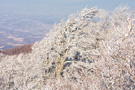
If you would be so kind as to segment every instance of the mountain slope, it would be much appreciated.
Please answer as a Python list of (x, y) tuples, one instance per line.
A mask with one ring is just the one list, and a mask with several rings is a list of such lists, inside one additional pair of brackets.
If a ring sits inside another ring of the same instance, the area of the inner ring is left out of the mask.
[(59, 24), (54, 26), (50, 33), (43, 39), (39, 42), (36, 42), (32, 47), (32, 52), (27, 54), (20, 54), (17, 56), (9, 56), (1, 55), (0, 60), (0, 67), (1, 71), (0, 72), (0, 89), (5, 90), (7, 89), (12, 90), (57, 90), (55, 89), (61, 90), (60, 88), (64, 88), (62, 90), (69, 89), (67, 88), (74, 90), (78, 89), (91, 90), (126, 90), (135, 89), (135, 46), (135, 40), (134, 19), (134, 14), (126, 8), (118, 7), (114, 12), (110, 13), (104, 10), (95, 8), (89, 9), (85, 8), (78, 13), (69, 16), (68, 20), (65, 22), (63, 21)]

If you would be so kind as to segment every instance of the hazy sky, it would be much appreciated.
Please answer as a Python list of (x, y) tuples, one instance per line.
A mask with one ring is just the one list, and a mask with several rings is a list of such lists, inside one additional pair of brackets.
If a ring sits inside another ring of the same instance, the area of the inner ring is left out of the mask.
[(102, 9), (112, 10), (116, 7), (120, 5), (126, 5), (130, 7), (132, 9), (134, 9), (135, 7), (135, 0), (0, 0), (0, 14), (47, 14), (54, 15), (52, 14), (56, 15), (61, 14), (65, 15), (76, 12), (79, 10), (83, 9), (85, 7), (89, 7), (98, 6), (98, 8), (104, 8)]

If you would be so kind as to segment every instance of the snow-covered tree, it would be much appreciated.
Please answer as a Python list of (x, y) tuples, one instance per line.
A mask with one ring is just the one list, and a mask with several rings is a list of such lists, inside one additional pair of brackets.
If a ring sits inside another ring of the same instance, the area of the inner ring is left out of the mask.
[(0, 80), (1, 86), (0, 84), (0, 89), (23, 90), (52, 90), (56, 89), (61, 90), (60, 88), (68, 89), (69, 87), (73, 90), (79, 89), (90, 90), (131, 90), (135, 89), (135, 35), (134, 22), (135, 18), (133, 12), (129, 11), (127, 7), (119, 7), (111, 13), (106, 11), (102, 9), (98, 9), (97, 7), (90, 8), (92, 9), (85, 8), (81, 11), (77, 13), (73, 14), (68, 17), (67, 21), (62, 21), (58, 24), (54, 25), (54, 27), (47, 36), (40, 41), (35, 43), (32, 47), (32, 53), (26, 54), (27, 55), (21, 54), (17, 56), (7, 56), (5, 57), (1, 56), (0, 65)]

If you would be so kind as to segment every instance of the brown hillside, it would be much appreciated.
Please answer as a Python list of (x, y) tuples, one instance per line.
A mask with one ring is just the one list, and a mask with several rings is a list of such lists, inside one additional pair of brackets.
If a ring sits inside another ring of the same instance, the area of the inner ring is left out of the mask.
[(19, 47), (13, 48), (12, 49), (0, 50), (0, 54), (1, 53), (8, 55), (17, 55), (21, 53), (27, 54), (25, 53), (31, 53), (32, 49), (33, 48), (31, 48), (33, 44), (27, 44), (29, 45), (24, 45)]

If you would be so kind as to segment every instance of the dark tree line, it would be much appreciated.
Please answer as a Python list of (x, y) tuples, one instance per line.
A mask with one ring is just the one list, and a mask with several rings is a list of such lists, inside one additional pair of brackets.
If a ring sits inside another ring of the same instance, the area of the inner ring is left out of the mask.
[(1, 53), (8, 55), (17, 55), (21, 53), (28, 54), (26, 53), (31, 53), (32, 52), (32, 48), (31, 48), (33, 44), (27, 44), (29, 45), (24, 45), (19, 47), (13, 48), (12, 49), (0, 50), (0, 54)]

